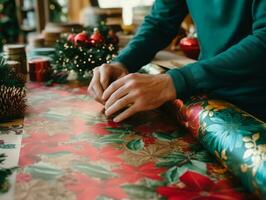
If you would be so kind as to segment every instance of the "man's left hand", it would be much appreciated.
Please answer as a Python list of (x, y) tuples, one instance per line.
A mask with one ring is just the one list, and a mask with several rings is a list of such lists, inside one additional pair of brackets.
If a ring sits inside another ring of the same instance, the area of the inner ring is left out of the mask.
[(170, 100), (174, 100), (176, 97), (176, 93), (172, 79), (169, 75), (165, 74), (158, 75), (154, 75), (140, 74), (136, 73), (134, 74), (130, 74), (123, 77), (114, 82), (104, 91), (103, 95), (103, 99), (106, 103), (105, 104), (105, 113), (108, 117), (124, 109), (126, 109), (113, 119), (116, 123), (124, 120), (128, 118), (138, 112), (145, 111), (157, 108), (166, 102)]

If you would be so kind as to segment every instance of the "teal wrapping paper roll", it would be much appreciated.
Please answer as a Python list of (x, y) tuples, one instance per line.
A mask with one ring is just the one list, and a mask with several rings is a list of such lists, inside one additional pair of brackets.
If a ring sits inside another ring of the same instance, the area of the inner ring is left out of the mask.
[(178, 112), (178, 118), (190, 131), (203, 145), (211, 153), (217, 157), (225, 167), (240, 179), (243, 185), (250, 191), (256, 194), (266, 200), (266, 124), (247, 113), (228, 103), (214, 100), (210, 100), (205, 97), (201, 98), (195, 98), (184, 104), (181, 100), (177, 100), (173, 103)]

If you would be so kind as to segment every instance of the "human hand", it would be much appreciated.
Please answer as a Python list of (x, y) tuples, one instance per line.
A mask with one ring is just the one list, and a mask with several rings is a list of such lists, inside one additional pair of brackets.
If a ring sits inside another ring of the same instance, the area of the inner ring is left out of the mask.
[(110, 64), (104, 64), (99, 67), (96, 67), (93, 71), (93, 77), (88, 88), (88, 94), (92, 97), (97, 101), (103, 104), (105, 103), (102, 98), (103, 93), (106, 88), (114, 81), (128, 74), (128, 72), (126, 68), (120, 63), (114, 63)]
[(104, 91), (103, 96), (103, 101), (106, 101), (105, 108), (105, 113), (108, 117), (112, 115), (123, 109), (126, 109), (113, 119), (116, 123), (124, 120), (138, 112), (149, 110), (157, 108), (166, 102), (172, 100), (176, 99), (176, 93), (174, 85), (172, 80), (170, 76), (166, 74), (154, 75), (140, 74), (134, 73), (136, 74), (130, 74), (123, 77), (114, 82)]

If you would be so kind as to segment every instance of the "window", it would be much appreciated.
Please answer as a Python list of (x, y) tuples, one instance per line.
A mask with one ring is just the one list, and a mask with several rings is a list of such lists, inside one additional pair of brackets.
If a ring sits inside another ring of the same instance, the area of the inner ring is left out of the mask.
[(133, 8), (139, 6), (150, 6), (153, 4), (154, 0), (98, 0), (100, 8), (113, 8), (122, 7), (123, 9), (123, 21), (125, 25), (129, 25), (132, 24), (133, 20)]
[(100, 7), (105, 8), (107, 8), (122, 7), (129, 6), (133, 7), (137, 6), (140, 6), (153, 5), (151, 4), (155, 1), (153, 0), (98, 0), (99, 4)]

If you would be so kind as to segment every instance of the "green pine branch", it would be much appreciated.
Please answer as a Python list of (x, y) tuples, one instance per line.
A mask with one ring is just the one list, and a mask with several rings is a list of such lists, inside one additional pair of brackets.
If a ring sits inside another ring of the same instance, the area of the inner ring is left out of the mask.
[[(60, 79), (63, 76), (66, 80), (67, 75), (70, 71), (74, 71), (77, 75), (79, 80), (86, 80), (86, 76), (84, 74), (88, 73), (94, 68), (103, 64), (103, 63), (107, 63), (111, 61), (118, 52), (118, 44), (113, 42), (112, 39), (108, 38), (109, 27), (102, 23), (97, 27), (101, 35), (105, 38), (105, 41), (106, 42), (92, 45), (88, 44), (83, 44), (81, 43), (77, 45), (70, 41), (66, 38), (61, 38), (55, 46), (55, 53), (52, 60), (53, 60), (52, 64), (53, 68), (53, 74), (60, 74)], [(89, 36), (93, 34), (94, 27), (88, 27), (84, 29)], [(54, 80), (59, 77), (59, 76), (55, 76)]]
[(15, 0), (0, 0), (0, 45), (0, 51), (1, 51), (4, 44), (8, 43), (12, 43), (16, 42), (19, 34), (18, 21), (17, 23), (16, 9)]
[(10, 186), (10, 183), (8, 181), (8, 177), (12, 175), (12, 174), (16, 168), (14, 167), (15, 168), (11, 168), (5, 169), (7, 168), (2, 168), (1, 165), (3, 165), (3, 163), (6, 159), (6, 155), (4, 154), (0, 154), (0, 189), (0, 193), (5, 193), (9, 190)]

